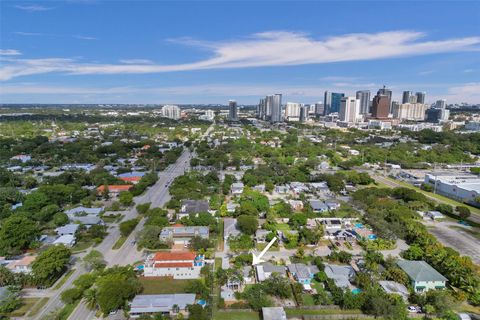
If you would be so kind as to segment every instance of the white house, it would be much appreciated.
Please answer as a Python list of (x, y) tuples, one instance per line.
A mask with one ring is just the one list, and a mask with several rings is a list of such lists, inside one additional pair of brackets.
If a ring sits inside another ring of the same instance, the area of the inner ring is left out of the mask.
[(145, 262), (144, 271), (144, 277), (172, 277), (175, 279), (196, 279), (200, 278), (200, 271), (204, 264), (204, 257), (200, 255), (197, 256), (194, 252), (158, 252), (155, 254), (149, 256)]

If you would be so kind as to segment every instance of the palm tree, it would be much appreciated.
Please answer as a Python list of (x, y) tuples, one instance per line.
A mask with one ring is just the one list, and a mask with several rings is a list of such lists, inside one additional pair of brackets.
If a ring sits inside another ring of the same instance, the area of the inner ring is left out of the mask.
[(91, 309), (95, 309), (97, 307), (96, 296), (97, 291), (93, 288), (90, 288), (84, 291), (84, 297), (87, 307)]
[(172, 311), (174, 314), (179, 313), (180, 309), (178, 305), (176, 304), (175, 303), (172, 307)]

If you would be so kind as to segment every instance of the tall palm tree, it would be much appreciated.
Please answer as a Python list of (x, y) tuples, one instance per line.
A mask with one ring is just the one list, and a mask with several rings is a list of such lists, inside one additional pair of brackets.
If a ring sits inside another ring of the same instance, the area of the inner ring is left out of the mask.
[(97, 294), (96, 289), (92, 288), (90, 288), (84, 291), (84, 297), (87, 307), (91, 309), (95, 309), (97, 307), (96, 294)]

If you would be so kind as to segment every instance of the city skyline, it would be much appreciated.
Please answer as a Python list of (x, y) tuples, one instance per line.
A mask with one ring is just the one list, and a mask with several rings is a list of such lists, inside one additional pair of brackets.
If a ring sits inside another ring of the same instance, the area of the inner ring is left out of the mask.
[[(426, 103), (432, 103), (439, 99), (446, 99), (448, 103), (480, 103), (480, 61), (478, 54), (480, 39), (476, 12), (480, 10), (479, 3), (466, 2), (460, 8), (454, 2), (388, 2), (344, 2), (304, 2), (300, 7), (291, 2), (231, 3), (206, 2), (198, 3), (112, 3), (92, 1), (84, 2), (27, 2), (5, 1), (1, 3), (2, 12), (0, 54), (0, 103), (222, 103), (233, 98), (240, 104), (256, 104), (265, 94), (282, 93), (284, 102), (313, 103), (323, 100), (324, 91), (339, 92), (352, 97), (359, 90), (370, 90), (373, 94), (384, 85), (393, 91), (392, 100), (401, 101), (403, 91), (426, 92)], [(395, 19), (368, 11), (372, 5), (395, 13)], [(228, 13), (234, 11), (238, 17), (246, 17), (250, 23), (230, 24)], [(335, 23), (336, 16), (324, 13), (340, 11), (348, 19), (340, 26)], [(268, 12), (283, 19), (259, 19)], [(449, 18), (449, 24), (438, 24), (438, 20)], [(424, 19), (433, 15), (438, 19)], [(295, 16), (303, 16), (298, 22)]]

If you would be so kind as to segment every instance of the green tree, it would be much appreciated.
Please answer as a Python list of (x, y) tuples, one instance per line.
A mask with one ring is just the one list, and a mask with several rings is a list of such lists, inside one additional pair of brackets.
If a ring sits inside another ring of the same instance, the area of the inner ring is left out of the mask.
[(122, 205), (126, 206), (130, 206), (133, 202), (133, 196), (131, 192), (125, 191), (126, 192), (121, 192), (119, 195), (119, 201)]
[(106, 264), (102, 253), (96, 250), (91, 250), (90, 252), (83, 257), (83, 262), (85, 266), (88, 270), (96, 269), (100, 269), (104, 267), (105, 267)]
[(71, 288), (66, 290), (61, 293), (61, 300), (66, 304), (70, 304), (76, 301), (82, 297), (82, 295), (83, 291), (77, 288)]
[(463, 220), (464, 220), (470, 217), (471, 213), (470, 209), (468, 207), (464, 206), (457, 206), (456, 209), (457, 213), (458, 211), (459, 217)]
[(119, 228), (120, 232), (123, 237), (127, 237), (133, 231), (137, 225), (139, 221), (138, 219), (129, 219), (131, 220), (127, 220), (120, 223)]
[(244, 233), (249, 235), (253, 235), (256, 231), (258, 228), (258, 220), (256, 217), (247, 215), (242, 215), (238, 217), (237, 221), (237, 225), (239, 229), (240, 230)]
[(40, 253), (32, 264), (32, 270), (35, 282), (39, 284), (47, 285), (51, 284), (56, 281), (61, 274), (65, 271), (70, 259), (71, 253), (69, 249), (62, 245), (55, 246), (51, 246), (44, 251)]
[(3, 221), (0, 231), (0, 255), (10, 255), (17, 254), (24, 250), (28, 249), (38, 238), (40, 234), (37, 224), (24, 216), (18, 215), (12, 215)]

